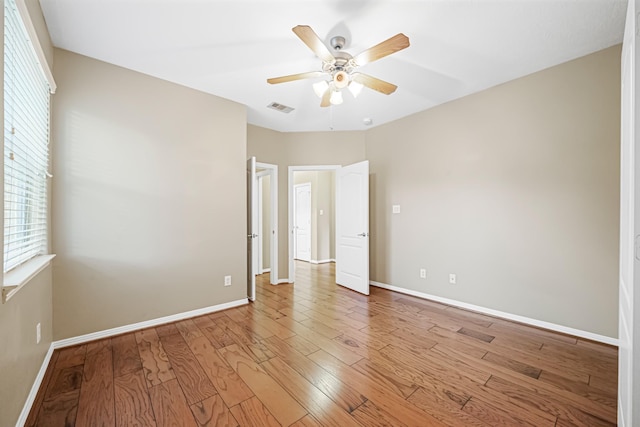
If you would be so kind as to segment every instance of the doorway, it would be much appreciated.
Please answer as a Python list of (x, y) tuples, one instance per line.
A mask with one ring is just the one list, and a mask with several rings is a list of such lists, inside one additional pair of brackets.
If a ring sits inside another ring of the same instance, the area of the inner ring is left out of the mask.
[[(320, 165), (318, 166), (290, 166), (288, 187), (289, 197), (289, 206), (288, 220), (290, 232), (289, 237), (289, 280), (295, 282), (295, 267), (296, 263), (322, 264), (335, 262), (335, 172), (341, 166), (331, 165)], [(299, 206), (298, 201), (302, 199), (306, 203), (305, 191), (309, 190), (309, 199), (310, 205), (308, 219), (301, 219), (306, 217), (307, 208)], [(300, 221), (309, 221), (309, 232), (300, 228)]]
[(251, 267), (252, 277), (248, 277), (248, 281), (255, 283), (255, 275), (269, 273), (269, 283), (278, 284), (278, 208), (278, 165), (259, 162), (255, 162), (255, 174), (253, 184), (256, 196), (248, 199), (249, 207), (250, 223), (255, 224), (254, 230), (251, 234), (255, 237), (255, 245), (248, 261)]

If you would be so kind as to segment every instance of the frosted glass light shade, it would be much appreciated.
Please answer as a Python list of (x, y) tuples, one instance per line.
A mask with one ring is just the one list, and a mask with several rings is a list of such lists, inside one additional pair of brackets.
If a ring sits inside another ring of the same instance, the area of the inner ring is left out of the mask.
[(364, 86), (360, 83), (353, 81), (352, 80), (348, 87), (349, 90), (356, 99), (359, 94), (360, 94)]
[(319, 98), (323, 98), (322, 97), (328, 88), (329, 86), (327, 82), (325, 81), (319, 81), (321, 82), (314, 83), (312, 86), (315, 93)]
[(333, 105), (337, 105), (342, 104), (343, 100), (342, 93), (339, 91), (334, 91), (331, 95), (330, 99), (330, 103)]

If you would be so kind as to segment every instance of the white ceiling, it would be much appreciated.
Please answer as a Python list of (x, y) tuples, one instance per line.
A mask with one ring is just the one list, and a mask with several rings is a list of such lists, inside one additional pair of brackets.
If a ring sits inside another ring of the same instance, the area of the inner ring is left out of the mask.
[[(391, 0), (311, 0), (279, 1), (257, 0), (39, 0), (55, 46), (226, 98), (246, 105), (249, 123), (280, 131), (363, 130), (363, 118), (371, 118), (376, 126), (622, 42), (626, 0), (433, 0), (413, 1)], [(321, 62), (290, 29), (299, 24), (310, 25), (325, 42), (335, 35), (347, 37), (346, 51), (354, 55), (400, 32), (408, 36), (411, 44), (409, 48), (362, 67), (360, 71), (398, 85), (398, 91), (388, 96), (366, 89), (356, 100), (347, 91), (343, 105), (323, 109), (311, 86), (316, 79), (269, 85), (266, 78), (320, 69)], [(296, 108), (287, 114), (266, 108), (272, 101)]]

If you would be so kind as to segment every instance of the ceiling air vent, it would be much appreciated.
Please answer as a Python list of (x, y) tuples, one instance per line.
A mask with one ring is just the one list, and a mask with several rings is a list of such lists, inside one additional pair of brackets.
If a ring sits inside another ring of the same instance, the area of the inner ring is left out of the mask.
[(266, 107), (285, 113), (289, 113), (295, 109), (293, 108), (276, 102), (272, 102)]

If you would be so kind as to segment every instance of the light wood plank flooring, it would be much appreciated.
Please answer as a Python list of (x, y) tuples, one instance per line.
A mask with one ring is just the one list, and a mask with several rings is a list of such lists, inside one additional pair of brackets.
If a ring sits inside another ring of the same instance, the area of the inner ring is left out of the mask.
[(611, 426), (616, 424), (617, 349), (611, 347), (376, 288), (369, 298), (335, 285), (333, 264), (313, 265), (299, 262), (295, 284), (269, 286), (267, 276), (258, 278), (257, 300), (250, 305), (55, 351), (26, 425), (35, 426), (424, 426)]

